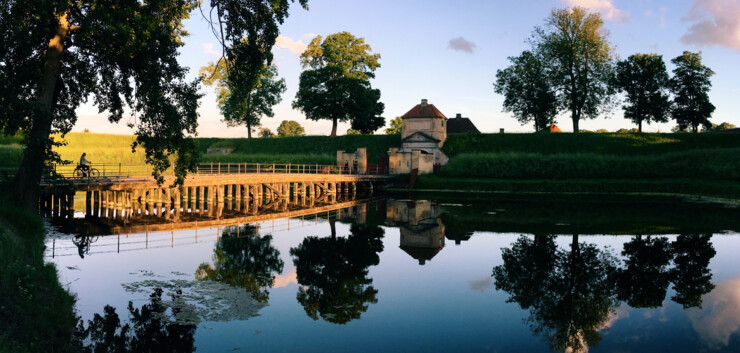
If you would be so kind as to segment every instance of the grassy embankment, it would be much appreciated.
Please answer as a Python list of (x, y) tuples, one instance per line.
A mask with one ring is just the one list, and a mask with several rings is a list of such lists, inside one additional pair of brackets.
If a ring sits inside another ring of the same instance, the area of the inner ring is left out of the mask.
[[(44, 230), (42, 222), (39, 217), (10, 206), (5, 198), (0, 198), (0, 265), (0, 313), (0, 352), (55, 352), (76, 351), (73, 347), (73, 334), (76, 322), (74, 310), (74, 297), (60, 285), (56, 268), (53, 264), (44, 263), (43, 257), (44, 245)], [(3, 190), (8, 186), (0, 184)]]

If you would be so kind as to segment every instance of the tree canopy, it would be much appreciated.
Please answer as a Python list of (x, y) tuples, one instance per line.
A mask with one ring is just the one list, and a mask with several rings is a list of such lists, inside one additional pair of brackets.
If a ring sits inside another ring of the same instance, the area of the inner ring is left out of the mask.
[[(172, 0), (116, 2), (114, 12), (106, 1), (94, 0), (78, 2), (26, 0), (7, 0), (0, 15), (0, 120), (0, 129), (9, 133), (25, 130), (26, 148), (16, 178), (21, 203), (28, 209), (36, 207), (44, 161), (49, 159), (53, 141), (49, 135), (56, 132), (64, 134), (74, 126), (76, 119), (75, 109), (91, 96), (101, 112), (108, 112), (109, 122), (120, 122), (129, 111), (128, 124), (136, 129), (137, 138), (132, 147), (143, 145), (146, 152), (146, 161), (153, 166), (153, 174), (161, 183), (163, 172), (171, 166), (170, 157), (175, 156), (175, 173), (181, 183), (187, 171), (195, 168), (197, 153), (192, 137), (197, 132), (198, 82), (185, 80), (187, 70), (177, 62), (178, 49), (183, 45), (182, 37), (188, 35), (182, 23), (200, 3), (194, 0)], [(271, 49), (278, 34), (278, 26), (287, 16), (291, 0), (210, 0), (213, 17), (209, 19), (220, 38), (229, 67), (229, 82), (243, 82), (236, 86), (229, 86), (233, 96), (243, 97), (256, 86), (264, 64), (272, 61)], [(298, 0), (301, 5), (306, 6), (307, 0)]]
[(262, 116), (273, 117), (274, 113), (272, 107), (282, 100), (281, 94), (286, 90), (285, 79), (277, 79), (277, 67), (273, 65), (265, 65), (255, 88), (246, 96), (244, 101), (238, 101), (229, 89), (228, 72), (226, 61), (222, 59), (215, 64), (212, 62), (200, 69), (200, 76), (204, 84), (210, 86), (215, 85), (218, 105), (224, 120), (230, 127), (242, 125), (246, 125), (248, 133), (248, 138), (252, 138), (252, 127), (258, 127)]
[(547, 20), (545, 28), (536, 28), (532, 43), (535, 49), (544, 59), (548, 66), (549, 80), (557, 95), (560, 107), (570, 112), (573, 125), (573, 132), (579, 132), (579, 120), (596, 118), (599, 114), (610, 109), (612, 105), (611, 98), (613, 91), (610, 80), (613, 69), (613, 50), (608, 41), (608, 34), (603, 29), (603, 21), (598, 13), (588, 13), (587, 9), (580, 7), (574, 7), (570, 9), (554, 9)]
[(377, 130), (385, 124), (383, 116), (384, 104), (380, 101), (380, 91), (372, 88), (369, 80), (374, 77), (374, 71), (381, 66), (378, 62), (380, 54), (372, 53), (369, 45), (365, 43), (363, 38), (355, 37), (347, 31), (328, 35), (322, 42), (322, 37), (318, 36), (312, 40), (307, 49), (301, 56), (301, 63), (304, 69), (300, 76), (299, 89), (292, 107), (304, 112), (307, 118), (313, 120), (327, 119), (332, 121), (332, 130), (330, 136), (336, 136), (337, 125), (339, 121), (352, 123), (352, 128), (367, 133)]
[(277, 133), (279, 137), (294, 136), (304, 136), (305, 132), (304, 128), (296, 121), (292, 120), (283, 120), (277, 129)]
[(685, 50), (683, 54), (671, 60), (676, 67), (673, 71), (674, 75), (670, 82), (670, 87), (674, 97), (674, 106), (672, 111), (672, 115), (682, 129), (690, 128), (696, 133), (701, 125), (706, 128), (711, 128), (711, 123), (709, 120), (716, 107), (709, 101), (708, 93), (711, 86), (710, 77), (715, 74), (711, 69), (703, 65), (701, 61), (701, 52), (694, 53)]
[(624, 60), (618, 62), (616, 66), (615, 85), (617, 89), (625, 93), (627, 105), (623, 106), (625, 118), (629, 119), (638, 126), (638, 131), (642, 133), (642, 125), (645, 121), (648, 125), (652, 122), (667, 122), (671, 106), (668, 95), (669, 77), (662, 56), (654, 54), (635, 54)]
[(390, 121), (390, 127), (385, 129), (385, 133), (389, 135), (400, 135), (402, 132), (402, 122), (403, 124), (402, 118), (399, 116)]
[(549, 71), (544, 62), (533, 53), (525, 50), (520, 56), (508, 58), (513, 64), (503, 70), (498, 70), (494, 84), (495, 92), (504, 96), (503, 108), (507, 112), (513, 112), (515, 117), (522, 125), (533, 122), (536, 131), (544, 130), (550, 125), (554, 123), (554, 118), (558, 110), (557, 97), (548, 80)]

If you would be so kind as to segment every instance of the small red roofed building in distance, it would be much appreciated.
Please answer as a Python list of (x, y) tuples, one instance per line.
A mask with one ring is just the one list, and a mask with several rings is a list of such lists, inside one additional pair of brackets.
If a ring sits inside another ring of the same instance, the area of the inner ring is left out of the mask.
[(554, 133), (562, 133), (563, 131), (558, 127), (554, 124), (551, 124), (547, 129), (547, 131)]

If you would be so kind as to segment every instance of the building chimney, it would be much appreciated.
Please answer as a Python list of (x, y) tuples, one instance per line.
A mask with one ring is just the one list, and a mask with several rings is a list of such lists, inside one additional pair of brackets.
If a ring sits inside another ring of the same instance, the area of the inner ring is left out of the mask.
[(421, 102), (421, 107), (426, 107), (428, 104), (428, 100), (426, 99), (422, 99)]
[(455, 119), (459, 119), (462, 118), (461, 115), (461, 113), (457, 113), (455, 117)]

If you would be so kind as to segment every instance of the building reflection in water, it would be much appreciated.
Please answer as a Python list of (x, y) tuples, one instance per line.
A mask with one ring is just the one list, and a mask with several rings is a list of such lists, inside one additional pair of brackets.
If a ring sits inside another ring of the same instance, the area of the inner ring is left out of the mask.
[(445, 246), (445, 227), (440, 218), (441, 209), (430, 201), (426, 200), (389, 200), (386, 215), (386, 221), (388, 225), (400, 228), (400, 248), (419, 262), (420, 266), (433, 259)]

